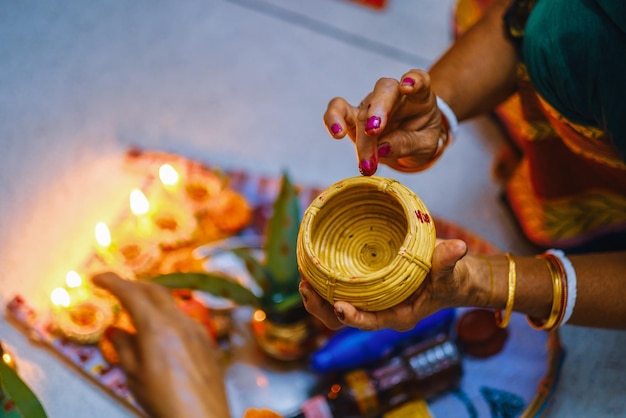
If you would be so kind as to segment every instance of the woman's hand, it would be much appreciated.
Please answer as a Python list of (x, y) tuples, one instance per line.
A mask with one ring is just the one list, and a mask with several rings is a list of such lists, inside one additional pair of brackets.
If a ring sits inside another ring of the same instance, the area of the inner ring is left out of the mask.
[(372, 92), (355, 108), (342, 98), (335, 98), (331, 100), (324, 115), (324, 123), (333, 138), (340, 139), (348, 135), (355, 144), (360, 170), (363, 175), (373, 175), (376, 171), (379, 162), (390, 166), (399, 171), (414, 172), (428, 167), (440, 153), (445, 144), (440, 144), (440, 138), (447, 142), (447, 136), (436, 101), (436, 97), (430, 87), (430, 75), (425, 71), (414, 69), (403, 75), (399, 81), (389, 78), (382, 78), (378, 80)]
[(105, 273), (93, 277), (93, 283), (111, 292), (128, 312), (136, 330), (136, 335), (116, 328), (108, 328), (107, 335), (114, 345), (120, 360), (120, 365), (124, 370), (128, 379), (128, 386), (140, 404), (151, 417), (163, 417), (226, 418), (230, 416), (221, 368), (218, 361), (217, 350), (206, 329), (182, 312), (177, 306), (169, 290), (156, 284), (145, 282), (123, 280), (113, 273)]
[(469, 280), (469, 270), (467, 264), (458, 261), (463, 259), (467, 251), (467, 246), (462, 240), (445, 240), (438, 243), (433, 254), (431, 271), (419, 289), (403, 302), (391, 308), (375, 312), (361, 311), (346, 301), (338, 301), (331, 305), (317, 293), (305, 279), (300, 283), (300, 291), (307, 311), (318, 318), (330, 329), (338, 329), (345, 325), (365, 330), (376, 330), (388, 328), (400, 331), (407, 331), (413, 328), (417, 322), (441, 309), (450, 307), (469, 306), (472, 302), (467, 299), (473, 296)]

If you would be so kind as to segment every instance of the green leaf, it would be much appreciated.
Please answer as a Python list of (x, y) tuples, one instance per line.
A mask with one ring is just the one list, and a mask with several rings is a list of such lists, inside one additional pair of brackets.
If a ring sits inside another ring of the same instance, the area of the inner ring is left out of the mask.
[(260, 286), (264, 294), (270, 293), (276, 290), (276, 285), (272, 282), (274, 282), (272, 275), (249, 249), (239, 248), (230, 250), (230, 251), (240, 259), (244, 264), (248, 272), (256, 283)]
[(268, 222), (267, 235), (265, 247), (266, 266), (276, 280), (284, 286), (292, 287), (297, 290), (299, 279), (296, 249), (300, 220), (300, 208), (296, 189), (290, 180), (286, 172), (283, 172), (280, 192), (274, 203), (272, 214)]
[(282, 302), (272, 305), (271, 309), (275, 312), (285, 312), (303, 303), (301, 296), (299, 293), (288, 295)]
[(232, 277), (219, 273), (209, 273), (191, 272), (189, 273), (173, 273), (156, 276), (146, 280), (165, 286), (172, 289), (189, 289), (203, 291), (219, 297), (227, 298), (239, 305), (249, 305), (258, 307), (261, 301), (251, 290), (237, 282)]
[(33, 392), (12, 368), (2, 361), (0, 361), (0, 392), (14, 401), (15, 409), (11, 412), (4, 411), (8, 417), (14, 416), (13, 413), (17, 413), (16, 417), (31, 418), (48, 418), (39, 400)]

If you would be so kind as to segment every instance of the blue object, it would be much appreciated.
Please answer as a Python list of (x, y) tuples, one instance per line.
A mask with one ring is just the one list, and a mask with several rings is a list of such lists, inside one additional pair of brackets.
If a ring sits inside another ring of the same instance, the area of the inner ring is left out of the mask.
[(423, 319), (410, 331), (402, 332), (389, 329), (374, 331), (364, 331), (354, 328), (344, 328), (330, 338), (324, 346), (312, 354), (310, 361), (310, 369), (319, 373), (324, 373), (348, 370), (366, 365), (389, 355), (406, 344), (413, 343), (441, 333), (448, 333), (456, 316), (454, 307), (437, 312)]

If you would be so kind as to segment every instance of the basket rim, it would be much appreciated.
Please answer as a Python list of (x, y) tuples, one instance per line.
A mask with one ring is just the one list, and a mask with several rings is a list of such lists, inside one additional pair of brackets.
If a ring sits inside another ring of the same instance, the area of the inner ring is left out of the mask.
[[(304, 214), (300, 234), (302, 234), (300, 248), (315, 265), (318, 270), (328, 277), (334, 278), (336, 282), (358, 284), (362, 282), (370, 282), (383, 279), (393, 272), (397, 272), (399, 265), (410, 261), (419, 268), (418, 259), (429, 270), (431, 262), (426, 262), (418, 255), (409, 251), (413, 243), (418, 240), (419, 236), (411, 232), (417, 228), (418, 220), (410, 211), (415, 203), (421, 206), (419, 210), (424, 210), (427, 215), (428, 210), (416, 193), (395, 179), (379, 176), (358, 176), (341, 180), (331, 185), (314, 200)], [(390, 263), (378, 270), (358, 276), (350, 276), (336, 269), (331, 268), (321, 262), (319, 255), (313, 249), (312, 232), (318, 212), (322, 210), (337, 194), (342, 193), (348, 189), (369, 186), (384, 194), (392, 196), (401, 207), (404, 213), (407, 224), (406, 233), (402, 242)], [(434, 245), (436, 234), (434, 224), (431, 216), (430, 240)], [(425, 250), (425, 254), (433, 252)]]

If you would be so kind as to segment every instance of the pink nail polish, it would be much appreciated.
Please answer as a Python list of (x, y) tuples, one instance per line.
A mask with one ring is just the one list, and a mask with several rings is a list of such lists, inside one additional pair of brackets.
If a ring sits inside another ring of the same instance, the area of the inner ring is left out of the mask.
[(411, 86), (415, 85), (415, 80), (414, 80), (411, 78), (407, 77), (402, 80), (402, 84), (405, 85)]
[(371, 116), (367, 121), (366, 123), (365, 130), (368, 131), (376, 129), (380, 127), (381, 125), (381, 118), (377, 116)]
[(370, 176), (374, 174), (376, 170), (376, 164), (374, 161), (368, 160), (362, 160), (359, 165), (359, 169), (361, 174), (365, 176)]
[(331, 130), (333, 134), (337, 134), (341, 132), (342, 130), (341, 124), (335, 123), (331, 126)]
[(378, 147), (377, 151), (378, 157), (383, 158), (385, 158), (390, 152), (390, 144), (385, 144)]

